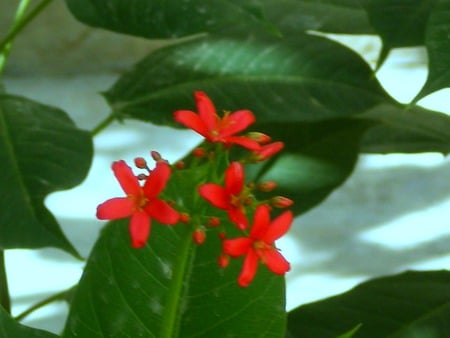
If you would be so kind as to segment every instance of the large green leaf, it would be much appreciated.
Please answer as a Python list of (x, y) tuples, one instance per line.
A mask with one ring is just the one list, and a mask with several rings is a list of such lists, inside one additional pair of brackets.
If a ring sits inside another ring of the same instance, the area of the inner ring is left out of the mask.
[(214, 236), (208, 237), (205, 244), (197, 248), (192, 242), (190, 232), (185, 224), (172, 227), (164, 226), (154, 223), (150, 241), (145, 248), (138, 250), (131, 248), (127, 229), (128, 221), (108, 224), (94, 248), (72, 302), (71, 309), (63, 337), (87, 337), (92, 338), (103, 337), (184, 337), (222, 337), (226, 336), (247, 337), (281, 337), (285, 329), (284, 298), (284, 279), (271, 275), (261, 267), (257, 277), (247, 289), (240, 288), (236, 282), (239, 267), (234, 264), (223, 271), (217, 266), (216, 258), (220, 250), (219, 240)]
[(58, 337), (55, 334), (45, 331), (25, 326), (20, 324), (14, 320), (6, 313), (4, 309), (0, 305), (0, 337), (5, 338), (26, 338), (54, 338)]
[(376, 279), (363, 283), (344, 294), (302, 306), (290, 312), (288, 318), (288, 329), (292, 337), (311, 338), (333, 338), (350, 327), (362, 324), (353, 337), (390, 338), (409, 338), (414, 337), (433, 338), (448, 337), (450, 329), (450, 271), (436, 271), (434, 272), (408, 272), (395, 276)]
[(172, 112), (177, 109), (193, 108), (192, 93), (196, 90), (205, 90), (217, 103), (218, 108), (230, 110), (248, 108), (256, 112), (259, 122), (296, 122), (315, 121), (358, 114), (382, 102), (391, 102), (390, 98), (381, 88), (373, 76), (370, 68), (359, 56), (344, 46), (322, 37), (300, 34), (291, 38), (278, 39), (266, 36), (251, 36), (244, 39), (238, 34), (207, 37), (161, 49), (153, 53), (141, 62), (129, 73), (123, 75), (115, 85), (105, 95), (115, 113), (124, 117), (138, 118), (158, 124), (175, 125), (172, 119)]
[(254, 0), (242, 2), (237, 0), (212, 0), (208, 1), (196, 0), (142, 0), (125, 1), (121, 0), (66, 0), (69, 9), (77, 19), (92, 26), (99, 27), (118, 32), (148, 38), (171, 38), (213, 31), (235, 26), (246, 26), (251, 23), (259, 22), (264, 25), (266, 24), (262, 14), (263, 10), (258, 0)]
[(372, 0), (366, 4), (369, 19), (375, 30), (379, 34), (384, 44), (377, 64), (381, 65), (392, 48), (424, 45), (425, 39), (425, 31), (427, 27), (427, 22), (431, 11), (436, 0)]
[(92, 154), (92, 141), (89, 133), (76, 128), (73, 123), (64, 112), (58, 109), (37, 103), (21, 97), (6, 95), (0, 95), (0, 161), (1, 165), (0, 186), (0, 204), (2, 208), (0, 215), (0, 245), (1, 249), (14, 248), (36, 248), (46, 246), (55, 246), (76, 255), (75, 250), (65, 237), (53, 216), (44, 205), (44, 199), (49, 193), (73, 187), (80, 183), (86, 175), (90, 165)]
[(442, 113), (432, 111), (416, 106), (406, 107), (399, 105), (380, 105), (358, 116), (376, 122), (366, 133), (362, 140), (361, 147), (361, 152), (374, 153), (383, 153), (402, 152), (406, 153), (429, 152), (440, 152), (447, 155), (450, 151), (450, 116)]
[(450, 33), (450, 0), (436, 0), (436, 4), (431, 12), (425, 36), (425, 43), (427, 48), (429, 63), (429, 71), (426, 83), (415, 99), (416, 101), (421, 98), (433, 92), (450, 86), (450, 41), (449, 37)]

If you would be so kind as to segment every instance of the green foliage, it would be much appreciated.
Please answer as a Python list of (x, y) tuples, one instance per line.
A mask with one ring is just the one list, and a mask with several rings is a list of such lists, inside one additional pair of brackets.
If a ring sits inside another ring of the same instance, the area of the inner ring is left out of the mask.
[(75, 295), (63, 337), (125, 337), (131, 332), (137, 337), (221, 337), (237, 334), (242, 337), (252, 337), (260, 335), (267, 337), (281, 337), (285, 331), (284, 286), (283, 278), (276, 276), (261, 268), (258, 278), (246, 289), (240, 288), (235, 281), (241, 264), (233, 264), (222, 272), (216, 262), (220, 245), (218, 237), (212, 236), (199, 248), (193, 243), (188, 226), (182, 225), (171, 227), (154, 223), (149, 244), (141, 250), (131, 249), (127, 229), (128, 221), (118, 221), (107, 225), (92, 252)]
[[(195, 110), (192, 92), (203, 90), (213, 99), (219, 112), (251, 109), (258, 120), (250, 129), (263, 132), (285, 143), (285, 151), (266, 162), (246, 166), (246, 179), (258, 182), (272, 180), (278, 183), (276, 192), (297, 201), (291, 209), (298, 215), (317, 205), (349, 177), (360, 153), (435, 152), (446, 154), (450, 151), (450, 116), (417, 106), (415, 102), (429, 94), (450, 86), (450, 0), (214, 0), (210, 1), (190, 0), (66, 0), (68, 10), (79, 20), (91, 26), (148, 39), (166, 39), (165, 47), (156, 50), (119, 77), (115, 84), (103, 94), (111, 108), (111, 116), (94, 131), (99, 131), (113, 120), (135, 119), (152, 124), (180, 128), (173, 120), (173, 111), (180, 109)], [(222, 242), (207, 229), (207, 242), (200, 247), (192, 243), (191, 225), (164, 226), (154, 221), (149, 244), (138, 250), (130, 248), (127, 220), (107, 223), (91, 253), (79, 284), (74, 293), (63, 337), (284, 337), (413, 337), (434, 338), (447, 336), (449, 331), (450, 272), (410, 272), (367, 282), (342, 295), (300, 307), (289, 313), (286, 333), (286, 323), (284, 279), (261, 268), (252, 284), (244, 290), (235, 283), (243, 261), (234, 259), (226, 270), (219, 269), (216, 262)], [(88, 172), (93, 154), (91, 134), (75, 126), (65, 112), (18, 96), (12, 96), (0, 83), (0, 249), (54, 247), (78, 255), (43, 202), (49, 193), (78, 186)], [(395, 47), (425, 46), (429, 59), (429, 74), (425, 85), (409, 105), (400, 104), (386, 93), (376, 78), (376, 72), (357, 54), (343, 45), (328, 39), (325, 33), (378, 35), (383, 43), (377, 69)], [(166, 196), (188, 211), (198, 207), (197, 186), (213, 176), (209, 171), (185, 169), (174, 173), (175, 183), (169, 183)], [(0, 332), (3, 337), (51, 337), (55, 335), (19, 325), (0, 307)], [(0, 59), (5, 60), (11, 48), (10, 42), (49, 0), (44, 0), (27, 18), (25, 8), (21, 8), (7, 39), (0, 40)], [(6, 280), (0, 263), (0, 289), (6, 289)], [(225, 160), (216, 158), (218, 168), (225, 169)], [(202, 215), (214, 214), (218, 211), (205, 207)], [(187, 154), (185, 159), (188, 164), (198, 160)]]
[(362, 324), (353, 337), (359, 337), (384, 338), (389, 337), (408, 338), (412, 337), (431, 338), (446, 337), (450, 331), (450, 323), (448, 319), (450, 315), (450, 271), (431, 271), (429, 272), (407, 272), (394, 276), (375, 279), (361, 284), (346, 293), (317, 302), (304, 305), (290, 312), (288, 319), (288, 329), (292, 337), (330, 338), (335, 337), (349, 327)]
[(4, 249), (11, 248), (37, 248), (45, 246), (54, 246), (65, 250), (77, 256), (76, 251), (61, 231), (54, 217), (44, 205), (44, 199), (49, 193), (74, 187), (82, 181), (86, 175), (90, 165), (92, 156), (92, 142), (89, 133), (76, 128), (73, 123), (64, 112), (58, 109), (40, 104), (21, 97), (4, 94), (0, 96), (0, 161), (2, 165), (2, 175), (0, 175), (0, 204), (2, 208), (0, 215), (0, 247)]

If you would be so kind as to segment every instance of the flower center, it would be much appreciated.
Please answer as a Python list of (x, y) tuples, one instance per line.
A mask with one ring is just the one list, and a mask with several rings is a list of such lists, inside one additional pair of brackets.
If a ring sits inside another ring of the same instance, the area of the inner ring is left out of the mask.
[(133, 201), (135, 209), (136, 210), (140, 211), (146, 206), (149, 201), (147, 197), (143, 194), (139, 194), (141, 195), (129, 195), (128, 198), (129, 198)]

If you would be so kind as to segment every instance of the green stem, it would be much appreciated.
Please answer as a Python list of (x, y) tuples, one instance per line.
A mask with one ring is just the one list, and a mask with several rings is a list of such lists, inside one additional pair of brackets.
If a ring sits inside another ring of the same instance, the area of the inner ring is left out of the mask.
[(181, 311), (180, 300), (183, 296), (184, 288), (184, 280), (186, 276), (188, 267), (195, 249), (193, 249), (193, 243), (190, 235), (186, 235), (181, 244), (179, 254), (179, 258), (174, 267), (173, 273), (173, 277), (170, 283), (168, 293), (168, 297), (166, 301), (162, 318), (161, 329), (159, 336), (159, 338), (173, 338), (178, 336), (178, 323), (180, 311)]
[(0, 249), (0, 303), (7, 313), (10, 313), (11, 309), (10, 297), (9, 292), (5, 263), (4, 251)]
[(47, 298), (37, 303), (18, 315), (14, 318), (17, 322), (22, 320), (30, 314), (35, 311), (53, 302), (67, 300), (67, 296), (71, 293), (72, 293), (75, 287), (71, 287), (71, 288), (58, 293)]
[(95, 136), (99, 133), (104, 129), (110, 125), (116, 118), (115, 114), (110, 114), (108, 117), (103, 120), (95, 127), (93, 129), (91, 132), (92, 137), (93, 136)]
[(12, 42), (17, 35), (40, 13), (52, 0), (42, 0), (29, 14), (25, 16), (25, 13), (29, 5), (31, 0), (21, 0), (17, 8), (13, 23), (10, 30), (4, 38), (0, 42), (0, 74), (4, 68), (7, 58), (11, 50)]

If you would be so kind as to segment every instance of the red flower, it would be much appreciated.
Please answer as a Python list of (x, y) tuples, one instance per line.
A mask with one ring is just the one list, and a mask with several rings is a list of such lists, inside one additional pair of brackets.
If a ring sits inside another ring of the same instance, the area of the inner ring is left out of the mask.
[(150, 234), (151, 218), (155, 219), (159, 222), (165, 224), (174, 224), (178, 222), (179, 216), (178, 212), (176, 211), (164, 201), (157, 197), (165, 187), (171, 173), (170, 166), (163, 162), (158, 162), (155, 168), (146, 179), (144, 186), (141, 187), (138, 180), (134, 175), (130, 167), (123, 161), (113, 162), (112, 169), (122, 188), (127, 196), (110, 199), (98, 206), (97, 211), (97, 218), (104, 220), (112, 220), (131, 217), (129, 228), (132, 244), (133, 247), (138, 248), (144, 246)]
[(232, 162), (226, 170), (224, 187), (218, 184), (212, 183), (207, 183), (202, 185), (198, 188), (200, 196), (204, 198), (214, 206), (221, 209), (226, 210), (231, 221), (237, 225), (240, 230), (244, 229), (249, 225), (245, 213), (245, 207), (251, 200), (248, 190), (244, 189), (244, 168), (240, 162)]
[(259, 145), (256, 141), (248, 137), (234, 135), (245, 129), (250, 125), (255, 122), (255, 118), (252, 112), (248, 110), (239, 110), (232, 113), (226, 112), (222, 118), (217, 115), (215, 106), (210, 99), (204, 92), (196, 91), (194, 94), (197, 106), (198, 114), (192, 111), (184, 110), (179, 110), (174, 113), (174, 119), (179, 123), (195, 131), (204, 137), (208, 142), (219, 142), (229, 146), (233, 144), (237, 144), (249, 149), (258, 149)]
[(249, 237), (241, 237), (233, 239), (225, 239), (223, 242), (223, 249), (224, 253), (232, 257), (237, 257), (245, 255), (243, 266), (238, 281), (239, 285), (243, 287), (248, 286), (253, 279), (256, 273), (258, 265), (258, 260), (260, 260), (275, 274), (283, 275), (290, 270), (290, 265), (277, 249), (274, 245), (274, 241), (278, 239), (288, 231), (293, 220), (293, 215), (291, 211), (286, 211), (272, 221), (270, 221), (269, 207), (265, 205), (260, 205), (255, 212), (253, 225), (251, 229)]

